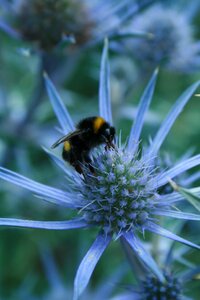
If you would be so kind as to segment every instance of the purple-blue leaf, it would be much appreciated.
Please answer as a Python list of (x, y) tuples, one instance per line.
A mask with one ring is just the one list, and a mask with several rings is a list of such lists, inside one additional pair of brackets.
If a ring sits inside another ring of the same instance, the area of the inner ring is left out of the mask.
[(159, 176), (158, 175), (157, 182), (158, 187), (162, 186), (169, 182), (169, 179), (171, 179), (192, 168), (198, 165), (200, 165), (200, 154), (197, 155), (192, 157), (184, 161), (183, 161), (176, 165), (172, 168), (166, 171)]
[(74, 207), (74, 202), (71, 195), (68, 193), (62, 190), (51, 187), (37, 182), (30, 179), (19, 174), (4, 168), (0, 167), (0, 178), (4, 180), (12, 183), (18, 186), (22, 187), (31, 191), (38, 195), (42, 196), (44, 200), (55, 203), (55, 204), (68, 207)]
[(152, 214), (155, 214), (161, 216), (166, 216), (175, 218), (180, 219), (189, 220), (200, 221), (200, 214), (186, 213), (181, 211), (177, 211), (168, 209), (165, 210), (161, 209), (154, 209), (156, 210), (151, 210)]
[(99, 112), (102, 117), (111, 124), (112, 124), (111, 102), (110, 95), (110, 74), (108, 58), (108, 41), (109, 40), (105, 39), (102, 57), (101, 62), (100, 76), (99, 95)]
[(65, 230), (79, 228), (84, 228), (88, 226), (86, 222), (82, 219), (77, 219), (66, 221), (44, 221), (26, 220), (20, 219), (4, 218), (0, 218), (0, 226), (8, 226), (17, 227), (34, 228), (50, 230)]
[(148, 225), (145, 226), (145, 229), (149, 231), (157, 234), (168, 238), (179, 242), (185, 244), (189, 246), (200, 250), (200, 246), (193, 243), (185, 239), (184, 239), (169, 231), (154, 223), (150, 223), (149, 221)]
[(100, 234), (99, 234), (91, 247), (83, 259), (78, 269), (75, 280), (74, 285), (74, 300), (77, 300), (82, 293), (86, 287), (88, 283), (96, 265), (103, 253), (109, 244), (111, 240), (111, 236), (107, 236)]
[(197, 88), (199, 87), (200, 81), (198, 81), (190, 86), (178, 99), (175, 103), (158, 131), (151, 145), (149, 150), (150, 154), (151, 155), (155, 156), (159, 150), (161, 146), (169, 132), (175, 121), (182, 111), (184, 107), (192, 96)]
[(141, 98), (137, 114), (132, 126), (130, 135), (127, 147), (130, 152), (134, 153), (138, 146), (138, 144), (140, 136), (144, 121), (145, 114), (147, 111), (151, 102), (154, 92), (156, 81), (157, 79), (158, 69), (156, 69), (147, 86)]
[(63, 133), (66, 134), (69, 132), (74, 130), (74, 124), (69, 114), (60, 97), (55, 87), (50, 79), (46, 73), (44, 73), (44, 78), (47, 91), (52, 105), (55, 113), (62, 129)]
[(125, 239), (129, 244), (139, 259), (157, 276), (159, 280), (164, 281), (164, 277), (158, 266), (148, 251), (146, 251), (141, 242), (136, 236), (136, 235), (131, 232), (126, 232), (122, 234)]

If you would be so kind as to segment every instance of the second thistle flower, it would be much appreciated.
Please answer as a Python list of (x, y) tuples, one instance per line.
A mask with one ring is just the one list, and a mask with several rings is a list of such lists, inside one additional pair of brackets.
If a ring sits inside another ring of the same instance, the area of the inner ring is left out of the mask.
[(59, 43), (63, 39), (65, 35), (68, 36), (72, 35), (75, 39), (77, 44), (82, 44), (89, 39), (91, 35), (92, 25), (92, 21), (88, 12), (85, 7), (83, 2), (75, 0), (76, 1), (66, 0), (55, 1), (53, 0), (33, 0), (29, 1), (23, 0), (18, 8), (18, 12), (17, 25), (21, 32), (24, 39), (35, 42), (43, 49), (49, 50)]

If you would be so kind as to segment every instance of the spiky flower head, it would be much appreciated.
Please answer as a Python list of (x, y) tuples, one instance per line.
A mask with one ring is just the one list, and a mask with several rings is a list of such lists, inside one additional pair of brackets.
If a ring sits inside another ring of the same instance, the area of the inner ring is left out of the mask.
[(66, 36), (73, 36), (78, 45), (82, 44), (90, 39), (92, 34), (92, 27), (94, 25), (88, 10), (86, 8), (83, 1), (72, 0), (61, 0), (57, 1), (51, 0), (22, 0), (18, 8), (17, 25), (24, 39), (35, 42), (39, 45), (40, 48), (49, 50), (57, 45)]
[[(74, 46), (69, 49), (83, 49), (83, 46), (94, 46), (107, 36), (114, 39), (122, 39), (128, 37), (141, 37), (148, 36), (144, 33), (139, 33), (132, 30), (127, 32), (119, 30), (127, 20), (140, 12), (145, 7), (152, 3), (152, 0), (144, 0), (140, 1), (134, 0), (123, 0), (120, 2), (111, 0), (105, 1), (97, 0), (93, 1), (85, 0), (61, 0), (57, 1), (49, 0), (14, 0), (10, 3), (3, 1), (0, 3), (4, 8), (5, 11), (0, 21), (0, 29), (13, 38), (29, 41), (38, 46), (40, 50), (51, 51), (49, 50), (67, 48), (67, 46)], [(21, 52), (27, 55), (27, 50)]]
[(191, 21), (187, 15), (187, 11), (184, 12), (172, 7), (167, 7), (160, 5), (155, 5), (150, 8), (135, 18), (129, 26), (135, 30), (140, 30), (145, 32), (149, 32), (153, 35), (151, 39), (139, 39), (133, 42), (128, 40), (127, 47), (134, 57), (143, 67), (152, 69), (159, 65), (161, 65), (169, 69), (181, 71), (186, 71), (197, 70), (199, 67), (199, 43), (194, 41), (194, 32)]
[[(200, 266), (195, 263), (189, 262), (186, 258), (191, 249), (186, 248), (183, 244), (180, 248), (175, 248), (175, 243), (168, 240), (164, 240), (161, 236), (156, 239), (156, 248), (152, 243), (151, 247), (157, 262), (162, 268), (163, 279), (162, 281), (150, 272), (145, 267), (133, 252), (131, 252), (129, 247), (122, 239), (122, 243), (132, 271), (133, 271), (134, 283), (125, 287), (121, 294), (114, 296), (111, 300), (130, 300), (134, 299), (141, 300), (179, 300), (188, 299), (186, 295), (188, 293), (191, 300), (191, 291), (188, 289), (187, 284), (191, 284), (196, 277), (197, 279), (200, 270)], [(174, 229), (178, 233), (182, 232), (184, 229), (183, 223), (179, 223)]]
[[(34, 43), (42, 50), (49, 51), (58, 46), (62, 46), (59, 49), (65, 46), (73, 45), (73, 48), (79, 49), (86, 45), (93, 45), (97, 43), (106, 36), (111, 35), (116, 35), (121, 24), (131, 16), (137, 13), (142, 8), (149, 4), (150, 0), (137, 1), (129, 0), (124, 0), (120, 3), (117, 1), (109, 0), (105, 2), (100, 0), (94, 1), (85, 0), (81, 1), (77, 0), (61, 0), (57, 1), (49, 0), (14, 0), (13, 3), (8, 5), (12, 11), (13, 23), (13, 27), (11, 28), (6, 21), (0, 21), (0, 28), (13, 37), (17, 38), (21, 38)], [(8, 19), (10, 19), (10, 11), (8, 11)]]
[[(0, 178), (9, 181), (32, 191), (46, 200), (74, 210), (79, 218), (61, 221), (36, 221), (0, 218), (0, 225), (62, 230), (77, 228), (98, 227), (99, 234), (79, 266), (75, 280), (74, 300), (77, 300), (87, 285), (94, 269), (98, 261), (112, 239), (122, 237), (131, 248), (143, 262), (161, 281), (165, 280), (163, 275), (153, 258), (143, 245), (138, 236), (138, 231), (142, 232), (149, 231), (199, 249), (200, 247), (186, 240), (158, 225), (160, 215), (174, 218), (200, 221), (200, 216), (195, 214), (187, 213), (174, 209), (174, 204), (184, 198), (175, 192), (168, 194), (158, 195), (158, 189), (167, 183), (169, 178), (173, 178), (191, 168), (200, 164), (200, 154), (188, 159), (161, 173), (155, 172), (156, 167), (155, 159), (158, 155), (159, 150), (174, 122), (199, 85), (199, 82), (193, 84), (179, 98), (172, 108), (149, 147), (143, 151), (137, 151), (145, 114), (151, 102), (158, 73), (156, 69), (142, 96), (137, 115), (132, 127), (128, 141), (126, 145), (121, 145), (120, 137), (115, 149), (111, 150), (99, 149), (93, 156), (92, 163), (94, 174), (88, 166), (83, 164), (84, 176), (77, 173), (72, 167), (66, 166), (62, 159), (47, 151), (53, 159), (63, 170), (67, 176), (68, 183), (65, 191), (38, 183), (6, 169), (0, 168)], [(99, 98), (99, 114), (112, 125), (109, 78), (108, 51), (108, 41), (105, 41), (101, 64)], [(64, 106), (51, 80), (45, 74), (45, 80), (48, 93), (62, 130), (64, 134), (75, 129), (74, 124), (68, 112)]]
[(161, 281), (157, 278), (151, 274), (145, 275), (138, 283), (138, 285), (133, 285), (129, 286), (128, 291), (113, 297), (112, 300), (130, 300), (134, 299), (141, 300), (176, 300), (189, 299), (185, 295), (185, 287), (187, 282), (192, 280), (192, 276), (199, 273), (199, 267), (179, 273), (177, 277), (173, 272), (167, 271), (163, 271), (164, 281)]
[[(137, 152), (134, 156), (121, 147), (116, 150), (111, 150), (108, 152), (104, 150), (100, 151), (96, 157), (94, 157), (93, 166), (95, 169), (95, 175), (90, 174), (89, 170), (85, 169), (86, 177), (83, 181), (80, 190), (80, 192), (85, 200), (85, 205), (81, 208), (84, 218), (90, 223), (98, 225), (103, 229), (105, 233), (112, 233), (119, 234), (124, 231), (128, 232), (129, 230), (136, 229), (142, 229), (148, 221), (150, 217), (150, 211), (155, 207), (159, 200), (159, 196), (156, 191), (156, 182), (153, 181), (155, 174), (153, 159), (142, 157), (141, 158)], [(152, 182), (152, 184), (148, 186), (148, 182)]]
[(175, 300), (181, 300), (181, 284), (178, 278), (174, 277), (174, 275), (166, 272), (165, 277), (165, 281), (163, 282), (153, 276), (149, 276), (143, 281), (142, 285), (142, 289), (143, 299), (146, 300), (154, 300), (152, 299), (158, 300), (162, 299)]

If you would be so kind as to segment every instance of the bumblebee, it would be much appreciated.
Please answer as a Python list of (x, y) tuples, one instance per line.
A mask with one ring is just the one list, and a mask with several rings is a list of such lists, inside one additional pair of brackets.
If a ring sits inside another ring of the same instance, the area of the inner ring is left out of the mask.
[(91, 165), (90, 150), (102, 144), (106, 144), (105, 149), (115, 148), (113, 142), (115, 135), (115, 128), (110, 125), (106, 120), (99, 116), (95, 116), (93, 117), (89, 117), (81, 120), (77, 125), (75, 131), (72, 132), (62, 137), (57, 141), (53, 144), (51, 148), (56, 148), (59, 144), (64, 143), (62, 155), (63, 159), (72, 165), (78, 173), (83, 174), (82, 165), (88, 164), (91, 171), (94, 173), (94, 171)]

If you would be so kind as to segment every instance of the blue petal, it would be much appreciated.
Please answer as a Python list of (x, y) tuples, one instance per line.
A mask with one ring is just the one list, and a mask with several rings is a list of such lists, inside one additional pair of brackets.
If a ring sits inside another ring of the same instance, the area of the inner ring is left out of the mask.
[[(165, 202), (167, 206), (168, 203), (169, 205), (173, 203), (185, 200), (185, 197), (179, 193), (178, 192), (174, 192), (166, 195), (161, 196), (161, 199), (160, 204)], [(196, 187), (198, 188), (194, 188), (190, 189), (190, 192), (198, 196), (200, 196), (200, 187)]]
[(184, 179), (181, 181), (183, 186), (187, 186), (189, 187), (196, 181), (200, 179), (200, 171), (198, 171), (196, 172), (189, 177), (185, 179)]
[(122, 8), (122, 13), (116, 21), (113, 27), (114, 28), (120, 28), (124, 22), (125, 22), (130, 18), (137, 13), (147, 5), (150, 3), (147, 3), (152, 1), (140, 1), (136, 3), (132, 3), (134, 2), (130, 0), (131, 1), (127, 1), (127, 4), (125, 8), (123, 10)]
[(200, 221), (200, 213), (199, 215), (197, 214), (181, 212), (182, 211), (177, 211), (166, 209), (168, 210), (157, 209), (159, 210), (152, 210), (151, 213), (154, 214), (161, 216), (166, 216), (179, 219), (192, 220), (196, 221)]
[(47, 91), (52, 105), (55, 113), (62, 129), (65, 134), (69, 132), (74, 130), (74, 124), (70, 116), (61, 99), (55, 87), (50, 79), (46, 73), (44, 73), (44, 78)]
[(150, 268), (153, 273), (157, 276), (159, 280), (164, 281), (164, 277), (158, 266), (150, 254), (146, 251), (141, 242), (132, 232), (126, 232), (124, 233), (123, 234), (123, 238), (124, 237), (140, 260), (149, 268)]
[[(99, 34), (98, 35), (99, 40), (103, 40), (101, 39), (110, 32), (112, 33), (122, 26), (122, 22), (123, 23), (134, 14), (138, 12), (139, 7), (138, 3), (133, 3), (133, 1), (131, 0), (124, 0), (120, 1), (115, 1), (107, 6), (106, 2), (102, 2), (99, 7), (95, 6), (95, 10), (93, 13), (93, 17), (94, 19), (99, 21), (97, 25), (100, 25), (96, 28), (94, 28), (95, 32)], [(117, 17), (113, 16), (117, 14)], [(101, 9), (102, 6), (102, 11)]]
[(157, 201), (156, 204), (159, 206), (165, 206), (169, 205), (168, 206), (176, 202), (183, 201), (184, 199), (184, 197), (176, 192), (175, 192), (168, 194), (164, 195), (163, 194), (159, 200), (161, 201)]
[(160, 235), (168, 238), (179, 242), (187, 245), (200, 250), (200, 246), (197, 245), (189, 241), (184, 239), (169, 231), (154, 223), (150, 223), (150, 221), (146, 227), (145, 225), (145, 229), (149, 231)]
[(138, 146), (138, 143), (140, 136), (141, 131), (143, 126), (145, 114), (147, 112), (153, 96), (156, 82), (157, 78), (158, 70), (158, 68), (154, 73), (147, 86), (141, 98), (138, 110), (135, 121), (134, 121), (132, 126), (130, 135), (127, 148), (129, 148), (127, 149), (133, 153), (134, 153)]
[(59, 189), (54, 188), (43, 184), (41, 184), (28, 178), (4, 168), (0, 167), (0, 178), (4, 180), (29, 190), (41, 196), (46, 200), (62, 206), (73, 208), (75, 206), (75, 202), (72, 198), (71, 194), (70, 194)]
[(135, 252), (136, 251), (133, 251), (129, 244), (123, 236), (123, 234), (120, 239), (121, 240), (121, 244), (124, 252), (129, 263), (130, 268), (135, 271), (135, 276), (136, 280), (139, 280), (145, 276), (146, 276), (147, 270), (146, 266), (144, 264), (138, 257)]
[(83, 259), (78, 269), (75, 280), (74, 285), (74, 300), (77, 300), (82, 293), (86, 287), (89, 281), (95, 267), (100, 258), (105, 250), (109, 244), (111, 240), (111, 236), (107, 236), (99, 234), (91, 247)]
[(44, 221), (26, 220), (20, 219), (4, 218), (0, 218), (0, 226), (10, 226), (17, 227), (34, 228), (52, 230), (63, 230), (79, 228), (83, 228), (88, 227), (87, 223), (82, 219), (76, 219), (68, 221)]
[(178, 164), (174, 167), (161, 174), (156, 180), (157, 182), (157, 186), (159, 187), (164, 185), (169, 182), (169, 179), (171, 179), (192, 168), (200, 164), (200, 154), (199, 154), (184, 161)]
[[(94, 19), (100, 19), (98, 20), (101, 21), (101, 24), (103, 20), (108, 21), (108, 18), (113, 18), (113, 15), (117, 13), (117, 14), (121, 13), (119, 12), (124, 10), (124, 9), (131, 0), (123, 0), (119, 2), (113, 1), (108, 1), (103, 3), (98, 1), (95, 3), (94, 4), (93, 11), (91, 12), (95, 15), (92, 16), (96, 18)], [(93, 4), (92, 2), (91, 5)]]
[(164, 121), (157, 133), (150, 147), (149, 151), (152, 156), (156, 155), (165, 139), (170, 130), (174, 123), (177, 118), (182, 111), (184, 107), (187, 103), (197, 88), (199, 87), (200, 81), (197, 82), (192, 85), (181, 95), (173, 106), (171, 110)]
[(112, 124), (111, 102), (110, 95), (110, 74), (108, 58), (108, 41), (109, 40), (105, 39), (103, 52), (101, 62), (100, 76), (99, 95), (99, 110), (100, 116), (101, 116), (111, 124)]

